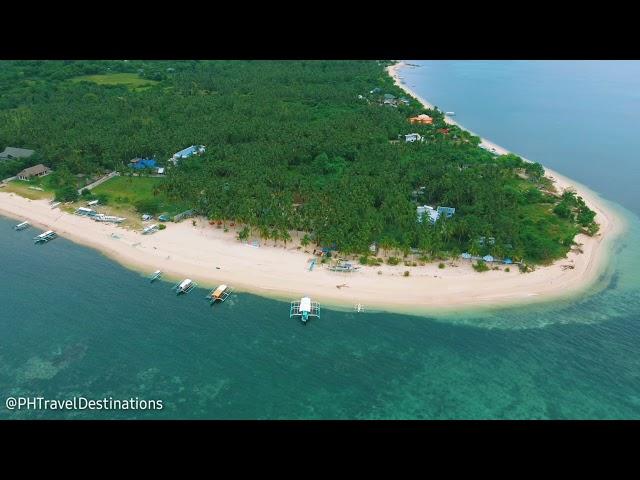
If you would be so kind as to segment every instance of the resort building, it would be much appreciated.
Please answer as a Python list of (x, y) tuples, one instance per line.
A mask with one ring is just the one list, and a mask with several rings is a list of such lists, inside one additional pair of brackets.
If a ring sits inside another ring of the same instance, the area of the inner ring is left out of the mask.
[(409, 118), (409, 122), (412, 124), (416, 124), (431, 125), (433, 124), (433, 118), (428, 115), (424, 114), (420, 114), (420, 115), (412, 117)]
[(423, 223), (423, 218), (426, 214), (430, 223), (433, 224), (437, 221), (440, 215), (439, 212), (432, 207), (427, 205), (417, 206), (417, 219), (419, 223)]
[(12, 147), (6, 147), (4, 151), (0, 153), (0, 161), (18, 159), (28, 158), (34, 154), (34, 150)]
[(404, 136), (405, 138), (405, 142), (411, 142), (420, 141), (422, 140), (422, 136), (420, 134), (416, 133), (412, 133)]
[(157, 167), (155, 159), (139, 158), (135, 158), (130, 161), (130, 167), (134, 169), (139, 170), (149, 168), (155, 168)]
[(441, 215), (443, 215), (447, 218), (451, 218), (455, 213), (456, 208), (451, 207), (447, 207), (439, 206), (437, 208), (437, 212)]
[(201, 154), (205, 152), (205, 145), (193, 145), (186, 148), (174, 154), (170, 160), (172, 162), (175, 164), (182, 159), (188, 158), (192, 156)]
[(29, 180), (33, 177), (39, 177), (44, 176), (50, 173), (51, 171), (50, 169), (42, 164), (40, 164), (27, 168), (23, 170), (17, 174), (17, 178), (21, 180)]

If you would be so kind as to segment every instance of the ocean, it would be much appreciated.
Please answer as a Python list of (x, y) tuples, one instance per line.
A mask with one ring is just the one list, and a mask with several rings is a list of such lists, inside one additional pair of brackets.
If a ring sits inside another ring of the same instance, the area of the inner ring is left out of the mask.
[[(489, 139), (587, 185), (609, 199), (629, 224), (628, 231), (616, 242), (608, 270), (594, 288), (576, 298), (536, 305), (481, 310), (435, 317), (374, 313), (357, 314), (323, 308), (322, 318), (304, 325), (288, 318), (289, 304), (248, 294), (233, 295), (223, 304), (210, 307), (201, 288), (178, 298), (167, 281), (150, 284), (144, 274), (125, 269), (99, 253), (61, 238), (37, 247), (31, 240), (38, 230), (13, 231), (14, 220), (0, 218), (0, 419), (52, 418), (241, 419), (489, 419), (640, 418), (640, 232), (637, 165), (633, 158), (638, 139), (631, 133), (639, 118), (640, 88), (636, 80), (640, 62), (409, 62), (421, 66), (401, 72), (408, 85), (443, 110), (455, 110), (457, 121)], [(163, 410), (8, 410), (4, 401), (9, 397), (40, 397), (59, 400), (72, 398), (162, 400)], [(563, 135), (552, 135), (551, 121)]]

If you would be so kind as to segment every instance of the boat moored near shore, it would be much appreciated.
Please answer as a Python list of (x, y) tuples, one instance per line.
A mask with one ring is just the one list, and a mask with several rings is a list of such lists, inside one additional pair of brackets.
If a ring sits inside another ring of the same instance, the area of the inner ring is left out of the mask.
[(25, 221), (21, 223), (14, 226), (14, 230), (18, 231), (23, 230), (29, 228), (30, 224), (28, 221)]
[(209, 299), (211, 305), (217, 302), (223, 302), (230, 296), (233, 291), (233, 289), (224, 284), (219, 286), (214, 290), (212, 290), (206, 298)]
[(310, 297), (303, 297), (298, 301), (291, 302), (290, 307), (290, 318), (297, 317), (301, 319), (303, 323), (307, 324), (306, 323), (310, 317), (320, 318), (320, 306), (318, 302), (312, 302)]
[(176, 291), (177, 295), (190, 293), (189, 292), (198, 285), (190, 279), (186, 279), (181, 282), (172, 288)]
[(51, 240), (57, 237), (57, 234), (53, 231), (49, 230), (40, 234), (35, 237), (34, 238), (34, 243), (46, 243)]
[(155, 270), (149, 277), (151, 283), (152, 283), (156, 280), (161, 278), (162, 274), (162, 271), (160, 270)]

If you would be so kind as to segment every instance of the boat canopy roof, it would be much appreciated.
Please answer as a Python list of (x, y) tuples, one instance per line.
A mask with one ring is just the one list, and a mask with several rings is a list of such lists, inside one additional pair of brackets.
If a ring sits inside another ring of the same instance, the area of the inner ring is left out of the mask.
[(192, 283), (192, 280), (190, 279), (185, 279), (180, 283), (179, 288), (183, 288), (187, 286)]
[(213, 296), (217, 297), (219, 296), (227, 289), (227, 285), (223, 284), (223, 285), (218, 286), (214, 292), (213, 291)]
[(303, 297), (300, 302), (300, 306), (299, 310), (302, 312), (310, 312), (311, 310), (311, 299), (308, 297)]
[(38, 235), (38, 237), (44, 237), (49, 235), (55, 232), (51, 231), (53, 230), (48, 230), (48, 231), (41, 233), (43, 234)]

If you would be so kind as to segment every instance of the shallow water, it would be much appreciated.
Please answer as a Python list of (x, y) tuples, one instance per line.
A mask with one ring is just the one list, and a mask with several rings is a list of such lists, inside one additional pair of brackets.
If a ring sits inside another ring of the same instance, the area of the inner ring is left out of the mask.
[[(640, 223), (634, 213), (638, 206), (626, 205), (628, 210), (618, 207), (629, 223), (629, 229), (614, 247), (610, 268), (596, 288), (579, 297), (546, 304), (427, 317), (374, 313), (359, 314), (323, 309), (323, 317), (304, 326), (288, 318), (288, 304), (247, 294), (234, 295), (223, 304), (211, 308), (203, 298), (207, 291), (199, 289), (178, 298), (167, 281), (150, 284), (144, 275), (125, 269), (94, 251), (60, 238), (39, 247), (31, 241), (37, 230), (13, 231), (14, 220), (0, 219), (0, 418), (640, 418), (640, 254)], [(165, 407), (162, 411), (9, 411), (3, 406), (6, 396), (39, 396), (61, 400), (74, 397), (162, 399)], [(517, 147), (516, 139), (511, 147), (593, 187), (576, 166), (567, 169)], [(470, 85), (476, 83), (486, 67), (469, 65), (465, 75)], [(478, 125), (467, 126), (499, 144), (503, 141)], [(442, 108), (469, 112), (464, 102)], [(619, 192), (626, 202), (634, 198), (634, 192)], [(418, 93), (433, 100), (426, 86)], [(612, 159), (590, 159), (612, 165)]]

